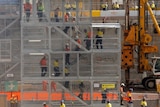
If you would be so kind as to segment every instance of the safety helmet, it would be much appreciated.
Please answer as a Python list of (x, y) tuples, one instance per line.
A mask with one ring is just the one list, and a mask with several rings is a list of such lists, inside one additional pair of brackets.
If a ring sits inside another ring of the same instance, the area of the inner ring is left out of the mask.
[(43, 102), (43, 105), (46, 105), (46, 102)]
[(66, 43), (66, 46), (69, 46), (69, 43)]
[(121, 83), (121, 86), (125, 86), (125, 84), (123, 83)]
[(79, 36), (77, 34), (76, 39), (79, 39)]
[(71, 16), (71, 12), (67, 12), (68, 15)]
[(62, 103), (64, 103), (64, 100), (61, 100)]
[(107, 100), (107, 103), (110, 103), (110, 100)]
[(133, 88), (129, 88), (129, 91), (133, 91)]

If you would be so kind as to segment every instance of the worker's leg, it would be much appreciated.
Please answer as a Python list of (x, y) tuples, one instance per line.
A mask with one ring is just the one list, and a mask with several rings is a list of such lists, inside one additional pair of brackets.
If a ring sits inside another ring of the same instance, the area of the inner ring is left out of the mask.
[(101, 48), (102, 49), (103, 49), (102, 38), (100, 38), (99, 41)]

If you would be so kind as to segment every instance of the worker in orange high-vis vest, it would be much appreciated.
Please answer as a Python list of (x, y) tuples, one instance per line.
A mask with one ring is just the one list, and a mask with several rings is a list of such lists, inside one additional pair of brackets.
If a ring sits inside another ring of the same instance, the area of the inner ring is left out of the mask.
[[(64, 16), (64, 20), (65, 22), (69, 22), (70, 12), (67, 12)], [(65, 26), (65, 29), (62, 30), (66, 33), (67, 33), (70, 27), (71, 26)]]
[(32, 6), (30, 2), (28, 1), (30, 0), (26, 0), (26, 3), (24, 5), (24, 11), (26, 15), (26, 21), (29, 22), (30, 14), (31, 14)]
[(92, 35), (91, 30), (87, 31), (87, 29), (84, 29), (84, 34), (85, 32), (86, 36), (84, 40), (86, 43), (86, 49), (90, 50), (91, 48), (91, 39)]
[(42, 81), (43, 91), (47, 91), (47, 88), (48, 84), (47, 80), (44, 80)]
[(40, 60), (41, 72), (41, 76), (44, 77), (46, 75), (47, 71), (47, 60), (45, 56), (42, 56), (44, 57)]
[(53, 89), (56, 93), (56, 84), (53, 80), (51, 83), (51, 91)]
[(128, 101), (127, 107), (133, 107), (132, 94), (133, 90), (134, 89), (130, 88), (129, 89), (127, 92), (127, 103)]
[(48, 107), (46, 103), (47, 102), (43, 102), (43, 107)]
[(13, 107), (17, 107), (18, 101), (17, 96), (16, 96), (13, 94), (10, 99), (10, 106)]

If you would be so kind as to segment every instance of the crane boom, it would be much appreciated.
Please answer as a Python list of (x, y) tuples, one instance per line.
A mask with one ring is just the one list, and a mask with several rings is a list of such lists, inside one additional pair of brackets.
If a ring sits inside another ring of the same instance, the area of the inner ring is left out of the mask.
[[(151, 17), (154, 24), (154, 26), (156, 29), (159, 35), (160, 35), (160, 30), (159, 25), (153, 12), (150, 6), (150, 5), (147, 0), (146, 0), (146, 4)], [(145, 2), (145, 0), (142, 1)]]

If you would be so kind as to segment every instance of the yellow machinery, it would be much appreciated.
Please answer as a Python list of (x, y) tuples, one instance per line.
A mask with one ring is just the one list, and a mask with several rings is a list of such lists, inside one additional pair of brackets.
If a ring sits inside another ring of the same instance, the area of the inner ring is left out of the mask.
[[(134, 67), (135, 63), (134, 58), (134, 56), (137, 52), (138, 58), (138, 71), (139, 73), (143, 73), (145, 71), (150, 71), (152, 70), (152, 66), (149, 64), (148, 55), (148, 54), (158, 52), (158, 47), (156, 46), (150, 45), (148, 44), (152, 41), (152, 37), (146, 32), (145, 19), (145, 12), (146, 10), (149, 11), (151, 17), (157, 31), (160, 35), (160, 29), (156, 19), (150, 6), (148, 2), (148, 0), (139, 0), (138, 19), (138, 24), (134, 23), (133, 25), (129, 25), (129, 6), (127, 5), (126, 12), (126, 29), (124, 33), (124, 40), (122, 50), (122, 69), (126, 70), (125, 71), (126, 84), (129, 84), (130, 76), (130, 69)], [(149, 77), (144, 78), (142, 81), (143, 86), (148, 89), (155, 88), (155, 79), (159, 78), (159, 76), (156, 76), (155, 72), (154, 75)], [(129, 4), (129, 0), (127, 0), (127, 4), (128, 4)], [(147, 6), (148, 10), (146, 8)]]

